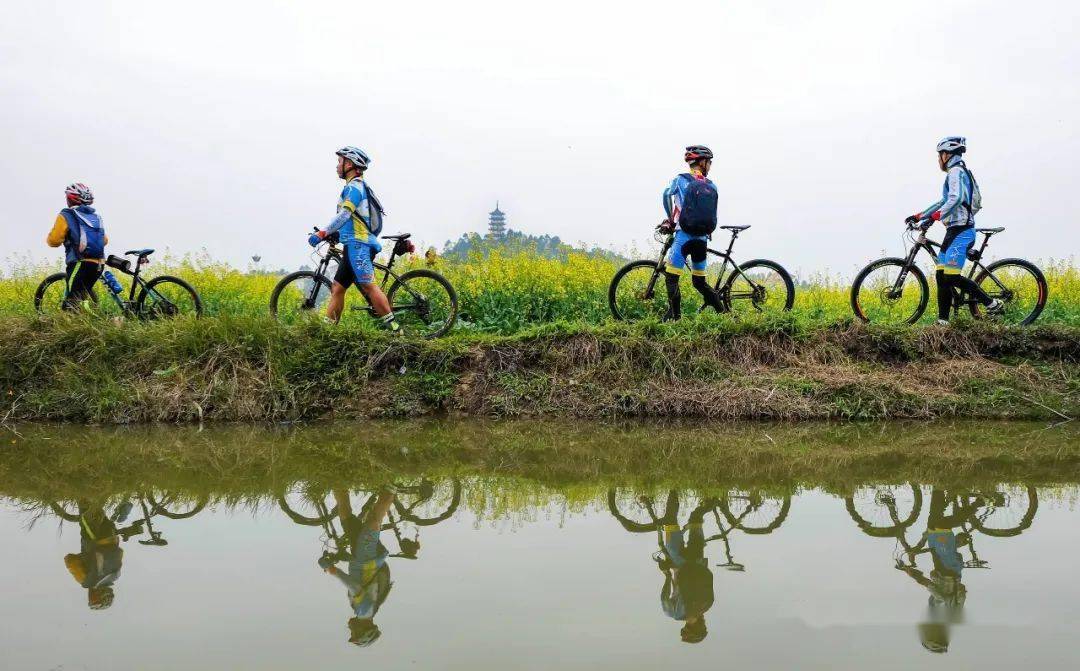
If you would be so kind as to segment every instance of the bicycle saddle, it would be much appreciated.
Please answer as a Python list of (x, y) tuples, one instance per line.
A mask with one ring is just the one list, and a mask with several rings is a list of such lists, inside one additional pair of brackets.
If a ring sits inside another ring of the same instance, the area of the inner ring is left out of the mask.
[(976, 231), (982, 233), (988, 236), (1004, 231), (1006, 227), (995, 227), (993, 228), (977, 228)]
[(751, 227), (751, 225), (727, 225), (721, 226), (719, 228), (733, 231), (737, 232), (745, 230)]
[(407, 239), (411, 237), (411, 233), (404, 233), (400, 234), (382, 236), (381, 235), (382, 239), (395, 240), (402, 240)]
[(148, 248), (144, 248), (146, 249), (130, 250), (125, 252), (124, 255), (136, 255), (141, 257), (148, 256), (156, 250)]

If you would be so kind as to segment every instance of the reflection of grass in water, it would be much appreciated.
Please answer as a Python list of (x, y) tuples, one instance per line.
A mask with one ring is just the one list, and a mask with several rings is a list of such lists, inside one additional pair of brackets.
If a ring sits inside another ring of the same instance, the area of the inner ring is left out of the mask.
[(570, 512), (594, 505), (611, 486), (627, 486), (656, 495), (670, 487), (688, 491), (700, 498), (738, 489), (782, 496), (813, 486), (846, 495), (865, 483), (921, 483), (988, 491), (1001, 481), (1048, 485), (1080, 482), (1080, 430), (1070, 425), (1048, 430), (1039, 424), (987, 422), (860, 424), (612, 425), (557, 422), (452, 422), (427, 420), (266, 429), (243, 426), (160, 428), (26, 427), (0, 455), (0, 495), (24, 501), (103, 499), (139, 491), (168, 491), (181, 503), (199, 496), (228, 505), (275, 506), (272, 498), (299, 484), (316, 492), (341, 487), (373, 490), (384, 484), (415, 479), (420, 472), (433, 479), (459, 477), (466, 483), (462, 507), (489, 519), (555, 502)]

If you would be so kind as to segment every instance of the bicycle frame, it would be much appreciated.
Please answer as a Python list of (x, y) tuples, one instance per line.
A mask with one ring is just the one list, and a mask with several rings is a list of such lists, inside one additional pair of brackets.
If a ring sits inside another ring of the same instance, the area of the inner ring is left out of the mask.
[[(345, 260), (345, 255), (337, 240), (329, 240), (326, 253), (322, 255), (315, 272), (317, 277), (328, 278), (332, 283), (333, 279), (327, 276), (327, 271), (331, 262), (335, 261), (339, 264)], [(396, 282), (401, 277), (391, 269), (399, 255), (396, 242), (385, 265), (375, 261), (372, 262), (374, 269), (382, 272), (382, 280), (377, 284), (385, 291), (388, 282), (392, 277)], [(306, 302), (307, 307), (313, 307), (316, 303), (318, 292), (322, 289), (321, 282), (315, 281), (312, 285), (311, 291)], [(369, 304), (365, 306), (350, 306), (352, 310), (373, 312), (373, 308)], [(404, 288), (412, 294), (414, 293), (406, 284)]]
[[(130, 312), (135, 302), (136, 290), (138, 288), (146, 289), (148, 285), (147, 281), (141, 277), (141, 267), (148, 264), (150, 260), (145, 257), (140, 257), (136, 262), (134, 271), (126, 270), (112, 266), (106, 266), (118, 272), (130, 276), (132, 279), (128, 297), (126, 300), (122, 299), (119, 294), (114, 294), (105, 281), (104, 272), (98, 281), (107, 288), (106, 292), (124, 312)], [(149, 292), (159, 300), (168, 301), (162, 295), (152, 288), (148, 288)]]
[[(719, 257), (723, 259), (717, 279), (714, 285), (714, 291), (719, 292), (726, 276), (729, 263), (732, 267), (732, 275), (740, 275), (752, 286), (752, 293), (741, 293), (736, 296), (742, 298), (751, 298), (753, 291), (759, 290), (759, 285), (743, 272), (742, 268), (731, 255), (735, 241), (741, 231), (731, 230), (731, 236), (727, 249), (723, 251), (707, 247), (707, 254)], [(664, 263), (674, 243), (674, 234), (669, 234), (666, 238), (658, 258), (656, 269), (646, 289), (646, 295), (651, 296), (655, 288), (655, 283), (663, 271)], [(731, 296), (722, 296), (722, 300), (727, 300)]]
[[(923, 232), (914, 242), (905, 259), (904, 265), (888, 295), (889, 299), (897, 299), (901, 296), (904, 283), (911, 268), (915, 266), (915, 258), (922, 249), (936, 261), (942, 246), (940, 242), (927, 238)], [(1009, 293), (1009, 289), (989, 271), (982, 261), (983, 254), (988, 245), (991, 234), (983, 233), (984, 237), (982, 243), (977, 250), (969, 251), (967, 259), (971, 263), (965, 277), (971, 280), (974, 276), (977, 269), (983, 271), (995, 283), (1002, 292)], [(954, 290), (953, 310), (958, 311), (962, 304), (976, 302), (973, 298), (969, 297), (964, 301), (958, 292)]]

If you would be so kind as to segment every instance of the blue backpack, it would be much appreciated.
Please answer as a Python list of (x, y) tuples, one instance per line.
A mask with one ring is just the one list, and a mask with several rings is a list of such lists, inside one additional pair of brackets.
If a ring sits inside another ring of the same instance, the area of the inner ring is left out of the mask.
[(74, 208), (68, 208), (64, 210), (68, 224), (68, 233), (72, 251), (77, 259), (103, 259), (105, 255), (105, 231), (100, 216), (91, 208), (81, 206)]
[(705, 235), (710, 235), (715, 231), (717, 224), (718, 193), (713, 183), (706, 179), (699, 179), (689, 174), (684, 174), (690, 181), (683, 194), (682, 210), (679, 216), (678, 226), (687, 234), (696, 236)]
[(368, 200), (369, 208), (369, 220), (367, 227), (370, 233), (376, 236), (380, 235), (383, 227), (383, 218), (385, 215), (385, 211), (381, 203), (369, 185), (365, 184), (365, 189)]

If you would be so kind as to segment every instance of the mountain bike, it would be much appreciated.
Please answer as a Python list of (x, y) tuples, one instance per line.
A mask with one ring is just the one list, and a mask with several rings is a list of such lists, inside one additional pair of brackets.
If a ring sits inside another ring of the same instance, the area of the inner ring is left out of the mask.
[[(154, 248), (125, 251), (124, 256), (137, 256), (134, 269), (130, 260), (110, 254), (104, 264), (132, 278), (128, 298), (123, 298), (120, 291), (115, 292), (110, 288), (103, 272), (99, 281), (104, 288), (104, 292), (114, 303), (100, 302), (96, 291), (90, 288), (87, 300), (104, 312), (108, 312), (107, 306), (114, 306), (120, 315), (146, 319), (191, 315), (198, 317), (202, 314), (203, 308), (200, 297), (194, 288), (184, 280), (173, 276), (163, 275), (147, 280), (141, 274), (142, 268), (149, 264), (149, 256), (155, 252)], [(42, 314), (61, 313), (67, 293), (66, 274), (61, 272), (46, 277), (35, 291), (34, 302), (35, 309)]]
[[(393, 508), (387, 515), (387, 521), (381, 525), (381, 530), (392, 530), (400, 551), (389, 556), (416, 560), (420, 549), (419, 528), (440, 523), (452, 516), (459, 506), (461, 497), (461, 483), (455, 479), (436, 482), (422, 478), (416, 483), (393, 484), (394, 497)], [(345, 559), (350, 540), (344, 537), (344, 529), (338, 530), (338, 505), (329, 491), (302, 486), (279, 496), (279, 505), (290, 519), (303, 526), (321, 526), (323, 531), (324, 558), (338, 560)], [(357, 518), (364, 519), (378, 497), (378, 491), (353, 490), (366, 496)], [(405, 523), (412, 525), (414, 533), (413, 538), (407, 538)]]
[[(658, 513), (653, 497), (638, 495), (630, 491), (615, 488), (608, 491), (608, 509), (623, 528), (632, 533), (657, 532), (658, 544), (663, 548), (662, 532), (665, 525), (680, 525), (679, 510), (692, 510), (704, 505), (711, 513), (718, 532), (704, 538), (704, 545), (719, 539), (723, 544), (726, 561), (717, 565), (732, 571), (743, 572), (746, 566), (734, 560), (729, 537), (736, 530), (753, 535), (770, 534), (782, 525), (790, 510), (790, 497), (765, 496), (756, 491), (733, 490), (716, 496), (686, 494), (673, 489), (669, 491), (662, 513)], [(653, 555), (659, 564), (663, 558), (663, 549)]]
[[(207, 504), (206, 497), (186, 498), (178, 497), (165, 492), (137, 492), (132, 498), (138, 503), (142, 516), (126, 526), (118, 528), (116, 533), (126, 541), (147, 531), (148, 538), (138, 540), (139, 544), (149, 546), (164, 546), (168, 544), (161, 531), (155, 530), (152, 519), (156, 516), (160, 516), (175, 520), (186, 519), (192, 517), (204, 509)], [(54, 514), (66, 521), (81, 523), (81, 519), (76, 502), (67, 501), (53, 501), (48, 504)], [(134, 505), (133, 500), (121, 496), (110, 518), (114, 523), (125, 523)]]
[[(1031, 526), (1038, 509), (1037, 490), (1031, 486), (1018, 486), (1000, 485), (994, 488), (959, 492), (951, 495), (950, 505), (972, 511), (965, 522), (988, 537), (1015, 537)], [(922, 512), (923, 496), (921, 489), (913, 484), (861, 487), (844, 500), (850, 517), (865, 534), (874, 537), (896, 537), (914, 524)]]
[[(409, 239), (410, 233), (382, 236), (382, 239), (395, 241), (386, 265), (373, 260), (377, 283), (385, 292), (397, 320), (408, 334), (415, 333), (427, 339), (445, 335), (454, 325), (458, 311), (458, 298), (450, 282), (438, 273), (427, 269), (416, 269), (400, 274), (394, 273), (393, 266), (397, 258), (415, 250)], [(328, 271), (330, 265), (344, 262), (344, 254), (337, 234), (333, 234), (318, 246), (315, 253), (319, 260), (315, 270), (301, 270), (283, 277), (272, 292), (269, 312), (279, 320), (286, 323), (293, 323), (324, 311), (330, 295), (332, 276)], [(352, 310), (374, 314), (372, 306), (350, 306)]]
[[(914, 324), (923, 316), (929, 302), (929, 288), (926, 277), (915, 261), (920, 250), (924, 250), (936, 261), (941, 244), (925, 236), (927, 221), (906, 225), (905, 237), (911, 246), (905, 258), (891, 257), (874, 261), (859, 272), (852, 285), (850, 301), (854, 314), (862, 321), (875, 323)], [(967, 252), (971, 264), (966, 275), (993, 299), (1002, 301), (1004, 308), (998, 319), (1006, 324), (1029, 325), (1043, 312), (1048, 296), (1048, 285), (1040, 269), (1025, 259), (1007, 258), (983, 265), (982, 258), (992, 236), (1004, 231), (1004, 227), (974, 229), (983, 235), (982, 245)], [(955, 315), (966, 307), (975, 319), (983, 318), (984, 306), (971, 296), (953, 290), (952, 311)]]
[[(714, 286), (725, 312), (737, 313), (758, 313), (788, 311), (793, 307), (795, 288), (790, 274), (778, 263), (764, 259), (756, 259), (739, 264), (732, 256), (732, 249), (739, 234), (751, 226), (720, 226), (731, 233), (731, 237), (726, 251), (708, 248), (708, 254), (724, 259)], [(620, 320), (638, 320), (652, 317), (663, 319), (668, 312), (669, 306), (663, 274), (664, 262), (674, 243), (674, 234), (657, 227), (656, 238), (663, 245), (657, 260), (641, 260), (633, 261), (622, 267), (613, 278), (608, 291), (609, 306), (614, 317)], [(732, 271), (728, 275), (729, 263)], [(706, 308), (702, 305), (699, 312)]]

